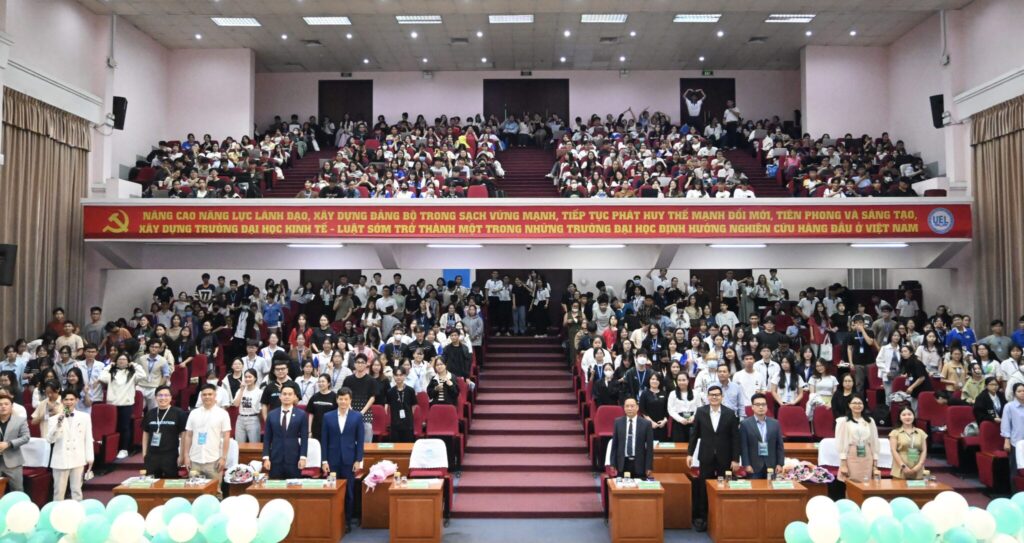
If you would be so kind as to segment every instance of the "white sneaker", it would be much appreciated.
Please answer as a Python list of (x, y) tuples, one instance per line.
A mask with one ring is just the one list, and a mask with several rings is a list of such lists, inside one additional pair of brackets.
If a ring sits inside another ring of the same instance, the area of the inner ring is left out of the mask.
[(128, 457), (129, 456), (128, 451), (124, 450), (120, 450), (117, 454), (116, 458), (119, 459), (124, 459)]

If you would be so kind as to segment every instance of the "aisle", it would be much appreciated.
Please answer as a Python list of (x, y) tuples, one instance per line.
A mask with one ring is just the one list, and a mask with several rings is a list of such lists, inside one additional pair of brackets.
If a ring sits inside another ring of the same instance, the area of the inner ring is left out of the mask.
[(507, 197), (546, 198), (555, 198), (560, 196), (551, 178), (544, 177), (550, 172), (555, 159), (552, 151), (530, 147), (532, 148), (515, 148), (499, 153), (497, 157), (505, 171), (505, 177), (498, 182), (498, 187), (505, 191)]
[(457, 483), (453, 513), (455, 518), (577, 518), (601, 516), (600, 501), (574, 399), (571, 375), (565, 368), (565, 357), (557, 338), (493, 337), (489, 339), (487, 359), (479, 377), (481, 381), (461, 476)]

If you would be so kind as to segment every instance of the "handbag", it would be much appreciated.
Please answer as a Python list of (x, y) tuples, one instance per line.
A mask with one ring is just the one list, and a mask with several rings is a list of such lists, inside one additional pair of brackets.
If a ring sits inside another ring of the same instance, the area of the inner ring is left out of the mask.
[(819, 358), (823, 359), (830, 362), (833, 360), (833, 346), (829, 335), (826, 335), (824, 340), (819, 348)]

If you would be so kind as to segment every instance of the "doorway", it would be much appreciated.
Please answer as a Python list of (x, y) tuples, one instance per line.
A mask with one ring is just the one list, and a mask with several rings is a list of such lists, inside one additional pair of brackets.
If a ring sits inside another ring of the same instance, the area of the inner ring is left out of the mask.
[(692, 277), (696, 277), (700, 284), (704, 286), (704, 290), (711, 302), (711, 306), (712, 314), (717, 313), (719, 309), (718, 304), (720, 302), (719, 289), (720, 282), (726, 278), (726, 271), (734, 271), (734, 278), (738, 281), (751, 276), (752, 274), (752, 269), (728, 269), (697, 270), (695, 269), (690, 272)]
[(539, 113), (545, 121), (549, 114), (556, 114), (564, 120), (568, 121), (569, 107), (569, 79), (485, 79), (483, 91), (484, 97), (484, 116), (488, 117), (493, 114), (500, 120), (504, 120), (506, 116)]
[[(500, 278), (508, 275), (513, 281), (517, 276), (525, 282), (531, 271), (535, 271), (546, 279), (549, 284), (551, 295), (549, 302), (549, 314), (551, 325), (560, 328), (562, 320), (561, 297), (565, 292), (568, 286), (572, 281), (572, 270), (564, 269), (539, 270), (527, 269), (497, 269)], [(492, 269), (475, 269), (475, 283), (479, 283), (483, 292), (483, 286), (490, 277)]]
[(350, 119), (357, 122), (364, 121), (371, 127), (373, 123), (373, 80), (320, 80), (318, 88), (318, 113), (320, 118), (327, 116), (336, 121), (343, 119), (345, 114), (348, 114)]
[[(701, 121), (699, 129), (708, 124), (712, 118), (718, 118), (720, 122), (726, 106), (726, 102), (730, 100), (735, 101), (736, 92), (735, 87), (735, 78), (680, 78), (680, 110), (683, 120), (688, 116), (687, 105), (685, 95), (688, 90), (702, 90), (705, 96), (699, 115)], [(736, 105), (742, 112), (742, 104)]]

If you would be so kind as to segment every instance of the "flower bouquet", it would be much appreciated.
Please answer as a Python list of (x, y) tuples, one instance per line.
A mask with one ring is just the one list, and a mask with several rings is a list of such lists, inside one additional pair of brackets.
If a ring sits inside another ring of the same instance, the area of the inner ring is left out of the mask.
[(256, 472), (251, 466), (244, 464), (238, 464), (228, 469), (225, 474), (225, 479), (228, 484), (245, 484), (253, 482), (255, 478)]
[(368, 491), (375, 489), (376, 485), (384, 481), (396, 472), (398, 467), (394, 462), (387, 460), (383, 460), (371, 466), (368, 473), (363, 482), (368, 487)]
[(824, 468), (815, 465), (809, 462), (792, 459), (787, 459), (783, 467), (782, 473), (779, 475), (779, 479), (813, 483), (826, 484), (833, 482), (835, 478), (831, 473)]

